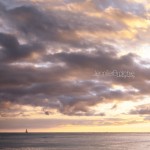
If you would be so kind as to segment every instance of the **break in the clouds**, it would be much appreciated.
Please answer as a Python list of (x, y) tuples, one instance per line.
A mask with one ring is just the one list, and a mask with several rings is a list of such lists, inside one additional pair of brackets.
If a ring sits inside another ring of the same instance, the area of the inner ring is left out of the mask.
[[(121, 118), (117, 124), (141, 123), (141, 119), (146, 120), (141, 114), (147, 114), (148, 119), (149, 109), (144, 105), (148, 104), (150, 81), (150, 61), (148, 51), (150, 47), (149, 42), (150, 23), (149, 18), (149, 11), (146, 1), (112, 0), (113, 1), (95, 0), (84, 0), (80, 1), (76, 0), (58, 0), (54, 1), (50, 0), (45, 1), (41, 0), (6, 0), (4, 1), (0, 0), (0, 112), (1, 122), (3, 122), (3, 118), (29, 118), (46, 117), (50, 118), (65, 117), (69, 118), (72, 117), (92, 118), (102, 118), (102, 125), (106, 125), (110, 117), (115, 120), (117, 115)], [(70, 124), (75, 121), (68, 121), (62, 119), (55, 125)], [(105, 72), (113, 72), (118, 71), (120, 75), (113, 74), (109, 75)], [(84, 125), (84, 121), (78, 121), (78, 125)], [(133, 75), (131, 76), (125, 76), (124, 71)], [(129, 116), (133, 117), (133, 120), (126, 120)], [(99, 72), (99, 76), (95, 76), (95, 72)], [(115, 125), (115, 121), (111, 121), (110, 124)], [(134, 120), (136, 115), (137, 121)]]

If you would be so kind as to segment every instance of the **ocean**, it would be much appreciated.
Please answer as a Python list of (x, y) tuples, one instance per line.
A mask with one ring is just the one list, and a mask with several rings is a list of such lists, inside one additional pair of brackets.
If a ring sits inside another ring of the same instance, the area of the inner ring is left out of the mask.
[(150, 150), (150, 133), (31, 133), (27, 134), (23, 133), (1, 133), (0, 136), (0, 150)]

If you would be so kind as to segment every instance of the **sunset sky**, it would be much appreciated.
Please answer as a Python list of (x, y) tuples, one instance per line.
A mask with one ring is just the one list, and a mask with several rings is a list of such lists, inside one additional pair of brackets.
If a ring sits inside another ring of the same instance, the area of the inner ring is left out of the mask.
[(150, 132), (150, 1), (146, 0), (0, 0), (0, 132), (24, 132), (26, 128), (31, 132), (138, 132)]

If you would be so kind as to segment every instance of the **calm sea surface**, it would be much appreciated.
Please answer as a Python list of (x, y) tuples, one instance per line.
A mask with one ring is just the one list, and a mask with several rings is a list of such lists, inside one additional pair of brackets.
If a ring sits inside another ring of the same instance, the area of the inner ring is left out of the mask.
[(12, 133), (14, 134), (0, 134), (0, 149), (5, 150), (150, 150), (150, 133), (46, 133), (38, 133), (20, 134), (16, 134)]

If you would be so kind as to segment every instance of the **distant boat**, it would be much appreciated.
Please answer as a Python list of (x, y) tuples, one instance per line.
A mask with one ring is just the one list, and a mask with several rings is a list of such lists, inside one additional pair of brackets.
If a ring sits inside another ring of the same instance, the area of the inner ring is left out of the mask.
[(28, 131), (27, 128), (25, 132), (27, 135)]

